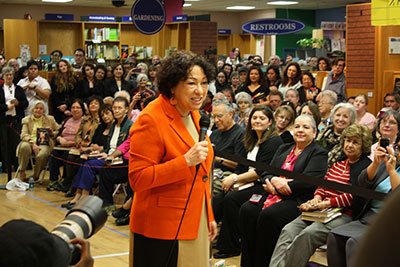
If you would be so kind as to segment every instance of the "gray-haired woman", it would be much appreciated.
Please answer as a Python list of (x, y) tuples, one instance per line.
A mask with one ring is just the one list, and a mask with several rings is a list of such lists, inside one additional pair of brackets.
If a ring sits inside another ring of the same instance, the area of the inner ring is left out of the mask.
[(234, 120), (236, 123), (244, 128), (246, 128), (246, 114), (249, 113), (252, 108), (252, 106), (253, 102), (251, 97), (248, 93), (244, 92), (240, 92), (234, 97), (236, 98), (236, 102), (239, 108), (239, 113), (234, 116)]
[(47, 107), (43, 100), (38, 100), (33, 102), (30, 107), (31, 115), (25, 117), (22, 121), (21, 141), (18, 145), (16, 152), (19, 162), (19, 169), (20, 167), (19, 177), (22, 181), (26, 179), (25, 171), (32, 153), (36, 160), (34, 168), (33, 179), (38, 180), (40, 173), (46, 166), (49, 153), (54, 145), (54, 137), (57, 133), (59, 126), (52, 115), (47, 115)]
[(3, 170), (10, 168), (12, 164), (16, 165), (16, 157), (13, 155), (19, 141), (19, 137), (17, 133), (21, 132), (21, 121), (24, 116), (24, 109), (29, 105), (22, 87), (13, 84), (14, 74), (14, 69), (11, 67), (4, 67), (2, 70), (2, 75), (4, 82), (0, 88), (0, 137), (1, 155), (3, 166)]

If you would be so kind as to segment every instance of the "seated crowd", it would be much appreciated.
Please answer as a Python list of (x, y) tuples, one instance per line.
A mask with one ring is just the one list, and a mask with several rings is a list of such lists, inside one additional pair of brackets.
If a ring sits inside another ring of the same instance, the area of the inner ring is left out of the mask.
[[(308, 71), (302, 71), (301, 66), (288, 56), (284, 67), (278, 56), (272, 56), (264, 68), (261, 56), (252, 56), (245, 60), (241, 58), (239, 48), (234, 48), (230, 57), (217, 61), (216, 80), (209, 84), (209, 91), (201, 108), (211, 116), (210, 138), (216, 150), (237, 155), (252, 161), (338, 183), (363, 187), (386, 193), (396, 188), (400, 181), (397, 156), (400, 145), (400, 94), (392, 91), (385, 96), (384, 107), (376, 116), (367, 112), (368, 96), (361, 94), (347, 99), (345, 89), (344, 58), (310, 60), (310, 70), (329, 71), (321, 89), (317, 87), (314, 74)], [(10, 172), (18, 168), (18, 178), (27, 182), (26, 170), (34, 158), (32, 179), (39, 180), (41, 172), (48, 166), (50, 175), (47, 191), (63, 191), (71, 200), (61, 206), (70, 209), (81, 199), (92, 193), (96, 185), (107, 212), (117, 218), (117, 225), (129, 224), (129, 212), (134, 194), (129, 185), (124, 203), (120, 209), (115, 208), (113, 194), (115, 185), (128, 182), (129, 130), (144, 107), (157, 97), (157, 70), (161, 59), (155, 55), (150, 66), (131, 57), (109, 68), (84, 62), (84, 50), (76, 49), (73, 64), (60, 57), (52, 58), (51, 67), (56, 70), (50, 81), (39, 76), (39, 64), (31, 59), (21, 74), (17, 60), (11, 59), (2, 68), (0, 99), (0, 137), (3, 171)], [(383, 206), (381, 201), (369, 201), (360, 197), (267, 172), (216, 156), (215, 161), (213, 193), (213, 210), (220, 227), (214, 258), (225, 258), (241, 255), (241, 266), (305, 266), (317, 247), (328, 244), (328, 266), (345, 266), (351, 263), (360, 239), (367, 228), (371, 217)], [(302, 221), (301, 212), (331, 208), (341, 208), (342, 215), (327, 223)]]

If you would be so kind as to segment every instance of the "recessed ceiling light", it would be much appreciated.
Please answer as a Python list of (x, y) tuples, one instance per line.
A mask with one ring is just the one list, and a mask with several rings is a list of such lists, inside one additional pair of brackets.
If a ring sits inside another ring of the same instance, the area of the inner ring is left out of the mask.
[(42, 0), (42, 2), (46, 2), (61, 3), (72, 2), (72, 0)]
[(248, 10), (256, 8), (253, 6), (228, 6), (230, 7), (226, 7), (226, 9), (237, 10)]
[(182, 5), (184, 6), (182, 7), (189, 7), (193, 5), (191, 4), (186, 3)]
[(299, 3), (295, 1), (273, 1), (271, 2), (267, 2), (268, 5), (294, 5)]

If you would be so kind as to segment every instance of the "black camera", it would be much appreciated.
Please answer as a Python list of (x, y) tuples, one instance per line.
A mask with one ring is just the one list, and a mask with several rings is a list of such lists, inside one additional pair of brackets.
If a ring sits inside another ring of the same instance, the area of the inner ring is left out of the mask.
[(146, 94), (144, 92), (140, 93), (140, 95), (141, 99), (145, 99), (146, 98)]
[(70, 244), (70, 240), (77, 238), (87, 239), (100, 230), (104, 225), (107, 219), (107, 213), (102, 207), (103, 201), (99, 197), (93, 196), (88, 196), (77, 203), (67, 214), (64, 220), (57, 225), (51, 232), (53, 234), (64, 240), (69, 246), (71, 254), (71, 261), (70, 265), (75, 265), (80, 259), (80, 250), (74, 245)]

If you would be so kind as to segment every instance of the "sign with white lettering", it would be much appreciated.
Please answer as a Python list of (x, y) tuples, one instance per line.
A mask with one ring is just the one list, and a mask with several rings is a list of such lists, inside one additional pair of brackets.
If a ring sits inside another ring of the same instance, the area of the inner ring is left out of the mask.
[(163, 27), (165, 23), (166, 19), (166, 14), (164, 6), (157, 0), (137, 0), (132, 7), (131, 14), (132, 20), (135, 26), (140, 32), (144, 34), (151, 35), (156, 33), (160, 31)]
[(260, 20), (256, 20), (248, 22), (242, 25), (242, 30), (249, 33), (261, 35), (281, 35), (293, 33), (301, 31), (305, 28), (305, 24), (301, 22), (295, 20), (285, 19), (262, 19)]
[(111, 22), (115, 22), (115, 16), (103, 15), (89, 15), (88, 17), (88, 21), (94, 21)]

